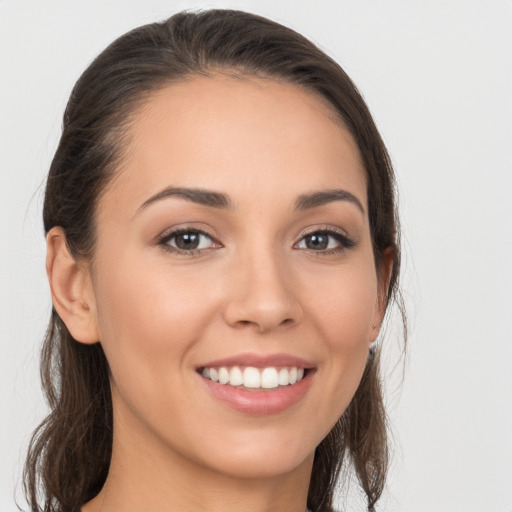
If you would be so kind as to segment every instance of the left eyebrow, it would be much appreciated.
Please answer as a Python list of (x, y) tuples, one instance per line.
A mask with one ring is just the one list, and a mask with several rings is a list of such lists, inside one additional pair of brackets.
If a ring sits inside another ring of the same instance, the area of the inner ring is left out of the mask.
[(347, 201), (355, 205), (364, 215), (365, 211), (361, 202), (354, 194), (342, 189), (331, 189), (302, 195), (300, 195), (295, 204), (295, 210), (303, 210), (318, 207), (334, 201)]

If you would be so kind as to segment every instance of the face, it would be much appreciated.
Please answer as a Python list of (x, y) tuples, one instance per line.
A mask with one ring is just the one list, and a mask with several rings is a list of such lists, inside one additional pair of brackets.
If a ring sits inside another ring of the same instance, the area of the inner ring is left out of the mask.
[(115, 416), (115, 441), (123, 436), (170, 458), (220, 473), (242, 477), (277, 475), (311, 463), (314, 450), (345, 410), (359, 383), (382, 313), (368, 221), (365, 174), (354, 140), (321, 99), (294, 86), (253, 79), (242, 80), (218, 76), (174, 84), (152, 96), (135, 116), (120, 171), (100, 199), (97, 214), (97, 244), (90, 276), (98, 334), (110, 365)]

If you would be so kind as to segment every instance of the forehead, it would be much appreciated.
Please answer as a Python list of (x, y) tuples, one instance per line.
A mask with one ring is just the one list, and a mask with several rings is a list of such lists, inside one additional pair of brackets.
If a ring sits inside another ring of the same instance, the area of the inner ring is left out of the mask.
[(121, 170), (107, 193), (131, 194), (130, 200), (142, 203), (148, 196), (164, 186), (187, 186), (221, 190), (235, 197), (259, 192), (268, 198), (271, 190), (279, 190), (282, 198), (285, 191), (293, 198), (304, 192), (332, 188), (345, 188), (358, 195), (361, 202), (366, 205), (366, 181), (364, 169), (356, 143), (337, 115), (319, 96), (298, 86), (255, 78), (237, 78), (217, 75), (210, 77), (194, 77), (168, 86), (149, 97), (132, 118), (126, 145), (123, 149)]

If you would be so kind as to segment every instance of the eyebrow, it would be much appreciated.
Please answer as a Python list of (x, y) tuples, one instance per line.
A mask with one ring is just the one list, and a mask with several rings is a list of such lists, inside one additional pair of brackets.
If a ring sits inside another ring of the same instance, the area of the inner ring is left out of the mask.
[[(210, 207), (222, 209), (233, 209), (233, 203), (227, 195), (222, 193), (200, 188), (176, 187), (171, 187), (166, 188), (147, 199), (139, 208), (137, 213), (158, 201), (171, 197), (177, 197), (185, 199), (195, 203)], [(342, 189), (331, 189), (327, 190), (300, 195), (295, 203), (295, 210), (305, 210), (317, 207), (336, 201), (347, 201), (355, 205), (364, 215), (365, 211), (359, 199), (351, 193)]]
[(197, 188), (173, 187), (168, 187), (152, 196), (139, 207), (138, 212), (146, 208), (153, 203), (170, 197), (179, 197), (201, 205), (223, 209), (232, 209), (232, 203), (228, 196), (218, 192)]
[(343, 189), (331, 189), (327, 190), (316, 192), (299, 196), (295, 205), (295, 209), (299, 210), (303, 210), (318, 207), (334, 201), (347, 201), (357, 206), (357, 207), (364, 215), (365, 211), (364, 208), (360, 200), (353, 194)]

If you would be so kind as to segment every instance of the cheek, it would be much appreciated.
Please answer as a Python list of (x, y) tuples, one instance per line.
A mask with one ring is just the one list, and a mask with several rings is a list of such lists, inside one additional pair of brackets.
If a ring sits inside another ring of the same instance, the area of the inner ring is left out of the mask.
[(311, 297), (310, 306), (314, 309), (315, 313), (311, 315), (317, 322), (316, 328), (323, 332), (323, 337), (329, 345), (329, 349), (334, 354), (340, 351), (346, 352), (357, 351), (362, 347), (366, 350), (369, 343), (377, 305), (377, 282), (375, 269), (372, 264), (365, 265), (361, 264), (339, 269), (336, 275), (332, 275), (322, 281), (322, 285), (310, 289)]
[[(186, 279), (186, 274), (178, 272), (171, 273), (168, 267), (159, 262), (132, 261), (128, 257), (115, 260), (115, 264), (104, 265), (106, 270), (98, 269), (96, 293), (100, 338), (112, 371), (113, 376), (116, 381), (127, 378), (140, 377), (142, 382), (150, 382), (155, 379), (157, 374), (164, 375), (171, 381), (177, 374), (176, 368), (182, 365), (187, 352), (197, 339), (215, 308), (213, 295), (205, 292), (203, 281)], [(154, 370), (173, 361), (174, 371), (163, 368), (161, 373)], [(199, 305), (197, 297), (202, 297)]]
[(351, 267), (350, 272), (340, 272), (338, 279), (329, 281), (321, 294), (317, 291), (314, 299), (310, 303), (316, 312), (310, 316), (316, 320), (315, 328), (321, 333), (326, 356), (322, 367), (325, 377), (325, 414), (330, 415), (333, 423), (342, 415), (356, 391), (364, 370), (370, 346), (377, 301), (377, 283), (375, 273), (372, 266), (367, 265), (359, 267)]
[(101, 342), (110, 367), (117, 421), (124, 425), (146, 425), (164, 439), (172, 423), (172, 434), (186, 444), (179, 433), (194, 431), (187, 423), (187, 415), (177, 418), (176, 411), (187, 411), (190, 407), (187, 396), (195, 375), (190, 370), (190, 361), (202, 331), (211, 319), (215, 307), (213, 291), (204, 289), (204, 280), (187, 278), (187, 273), (173, 272), (160, 262), (129, 261), (126, 257), (107, 267), (108, 271), (98, 276), (97, 296)]

